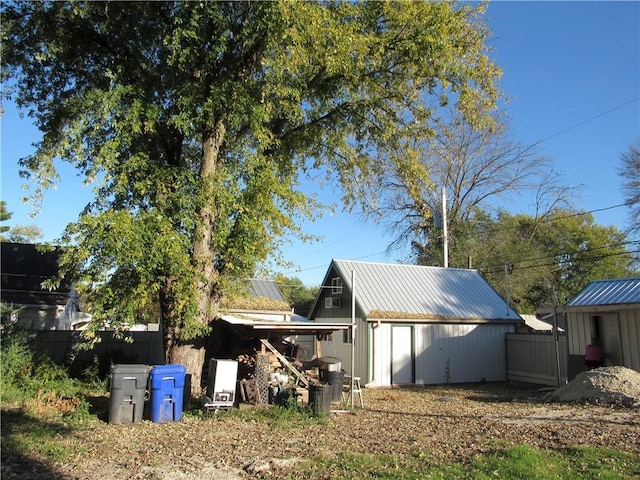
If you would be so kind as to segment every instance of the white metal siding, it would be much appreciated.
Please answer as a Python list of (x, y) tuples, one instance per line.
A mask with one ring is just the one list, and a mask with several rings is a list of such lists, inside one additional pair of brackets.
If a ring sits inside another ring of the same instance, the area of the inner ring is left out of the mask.
[(367, 383), (378, 386), (386, 386), (391, 385), (391, 347), (390, 343), (391, 335), (391, 324), (384, 323), (378, 324), (371, 324), (370, 331), (371, 344), (373, 348), (373, 352), (370, 358), (370, 368), (372, 373), (372, 377), (367, 379)]
[(632, 310), (624, 310), (620, 312), (620, 322), (622, 342), (622, 346), (625, 366), (634, 370), (640, 372), (640, 308)]
[(622, 310), (619, 312), (568, 312), (567, 317), (568, 325), (567, 323), (568, 347), (570, 355), (584, 355), (585, 349), (591, 340), (590, 319), (592, 315), (597, 315), (603, 317), (612, 314), (617, 314), (619, 319), (621, 347), (621, 355), (623, 366), (640, 372), (640, 308), (634, 309)]
[[(433, 384), (490, 381), (506, 381), (506, 365), (505, 334), (514, 331), (514, 326), (490, 324), (486, 325), (448, 324), (414, 324), (415, 384)], [(375, 385), (384, 386), (391, 384), (391, 324), (383, 323), (373, 330), (373, 342), (377, 347), (373, 364)]]
[(584, 355), (586, 346), (591, 342), (590, 317), (588, 313), (580, 312), (571, 312), (567, 314), (568, 355)]

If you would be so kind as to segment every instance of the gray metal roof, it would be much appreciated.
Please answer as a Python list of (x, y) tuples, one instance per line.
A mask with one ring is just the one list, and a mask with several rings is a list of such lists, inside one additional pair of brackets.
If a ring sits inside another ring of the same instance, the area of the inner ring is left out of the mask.
[(634, 304), (640, 302), (640, 278), (623, 278), (621, 279), (612, 279), (593, 281), (567, 303), (566, 307), (609, 305)]
[(276, 283), (272, 280), (251, 278), (249, 279), (250, 287), (250, 292), (253, 296), (262, 297), (287, 303)]
[(355, 287), (357, 304), (367, 318), (372, 311), (405, 313), (410, 316), (440, 317), (464, 320), (498, 320), (523, 321), (520, 317), (476, 270), (408, 265), (364, 262), (343, 260), (332, 260), (332, 266), (341, 276), (345, 285), (351, 290), (352, 271), (355, 272)]

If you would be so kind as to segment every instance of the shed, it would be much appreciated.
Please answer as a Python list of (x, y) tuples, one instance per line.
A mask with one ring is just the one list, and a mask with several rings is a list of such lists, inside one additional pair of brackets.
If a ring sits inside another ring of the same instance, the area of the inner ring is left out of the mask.
[[(382, 386), (408, 384), (433, 384), (506, 380), (505, 333), (514, 332), (516, 324), (522, 323), (522, 319), (486, 281), (476, 270), (340, 260), (333, 260), (328, 269), (317, 297), (311, 309), (310, 317), (313, 321), (355, 323), (355, 344), (352, 344), (351, 331), (334, 334), (323, 347), (323, 353), (341, 358), (346, 371), (360, 377), (365, 385)], [(351, 353), (352, 345), (356, 364), (351, 369)]]
[(582, 367), (585, 349), (593, 337), (599, 338), (605, 352), (604, 366), (619, 365), (640, 372), (640, 277), (634, 278), (606, 279), (591, 282), (562, 308), (567, 317), (567, 330), (570, 377), (574, 376)]
[(292, 309), (287, 302), (282, 294), (275, 281), (267, 279), (250, 278), (242, 280), (238, 283), (235, 295), (228, 295), (223, 301), (221, 308), (225, 313), (230, 315), (249, 316), (254, 319), (270, 321), (291, 321)]

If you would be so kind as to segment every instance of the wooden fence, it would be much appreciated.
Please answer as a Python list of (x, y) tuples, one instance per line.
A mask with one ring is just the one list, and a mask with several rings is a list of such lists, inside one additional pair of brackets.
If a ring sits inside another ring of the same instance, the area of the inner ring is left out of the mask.
[(558, 386), (558, 358), (560, 367), (560, 385), (567, 382), (567, 344), (565, 336), (558, 336), (558, 353), (556, 357), (556, 348), (553, 334), (525, 334), (507, 333), (506, 338), (507, 366), (507, 378), (511, 381), (517, 381), (554, 386)]

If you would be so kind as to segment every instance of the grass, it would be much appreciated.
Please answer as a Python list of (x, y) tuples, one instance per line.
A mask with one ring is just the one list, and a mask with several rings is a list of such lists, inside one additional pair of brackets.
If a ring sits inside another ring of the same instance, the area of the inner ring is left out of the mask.
[(620, 480), (640, 477), (640, 461), (632, 455), (609, 449), (578, 448), (559, 451), (546, 450), (528, 446), (501, 447), (495, 451), (474, 457), (471, 461), (456, 463), (435, 463), (428, 452), (414, 452), (411, 456), (375, 455), (344, 453), (332, 458), (322, 457), (306, 461), (302, 470), (289, 478), (290, 480), (299, 479), (329, 479), (352, 480), (368, 479), (391, 480), (414, 480), (423, 479), (446, 480), (450, 479), (471, 480), (508, 479), (591, 479)]
[(314, 416), (312, 411), (309, 405), (297, 403), (295, 400), (283, 406), (271, 406), (267, 408), (243, 409), (230, 409), (226, 411), (208, 415), (209, 418), (220, 420), (238, 418), (248, 422), (260, 422), (265, 423), (274, 429), (284, 429), (303, 428), (312, 425), (326, 425), (329, 421), (326, 416)]

